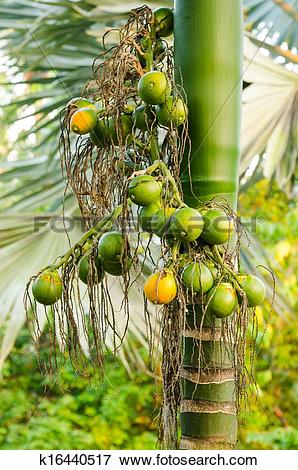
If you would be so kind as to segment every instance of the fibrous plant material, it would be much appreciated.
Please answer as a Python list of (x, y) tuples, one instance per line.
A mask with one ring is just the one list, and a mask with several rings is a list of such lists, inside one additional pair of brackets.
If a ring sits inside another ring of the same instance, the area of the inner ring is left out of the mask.
[[(163, 38), (169, 35), (173, 13), (169, 8), (153, 13), (147, 6), (132, 11), (126, 26), (112, 32), (118, 36), (118, 43), (108, 48), (94, 61), (92, 77), (84, 89), (84, 96), (71, 100), (63, 111), (60, 143), (62, 168), (68, 185), (76, 196), (87, 230), (80, 240), (64, 254), (29, 280), (24, 299), (29, 321), (34, 324), (34, 336), (38, 337), (38, 302), (44, 305), (49, 327), (51, 353), (46, 363), (47, 371), (54, 373), (61, 364), (63, 350), (67, 351), (74, 367), (79, 373), (87, 374), (87, 362), (93, 363), (95, 372), (103, 374), (107, 331), (113, 331), (114, 352), (120, 348), (130, 320), (130, 288), (144, 282), (144, 273), (149, 263), (151, 273), (144, 286), (144, 312), (150, 353), (157, 345), (162, 351), (163, 404), (160, 414), (160, 444), (167, 448), (178, 448), (177, 414), (181, 399), (181, 377), (188, 358), (191, 363), (195, 354), (200, 381), (212, 360), (219, 372), (226, 363), (237, 385), (236, 392), (239, 401), (242, 394), (245, 377), (244, 354), (249, 311), (247, 296), (238, 272), (240, 240), (243, 230), (237, 216), (226, 200), (199, 201), (196, 208), (188, 207), (184, 201), (180, 181), (180, 166), (182, 159), (189, 158), (191, 144), (188, 131), (188, 116), (187, 99), (182, 84), (175, 84), (173, 50)], [(121, 307), (126, 323), (122, 333), (116, 330), (114, 301), (109, 292), (109, 276), (118, 276), (123, 292)], [(51, 296), (36, 295), (33, 285), (42, 284), (46, 275), (58, 282), (62, 292), (49, 289)], [(148, 302), (161, 306), (160, 335), (153, 333)], [(209, 358), (208, 341), (218, 340), (218, 358)], [(151, 251), (154, 244), (159, 246), (159, 255), (155, 257)], [(190, 398), (196, 394), (196, 386), (189, 393)], [(227, 285), (232, 302), (226, 298)], [(87, 352), (82, 345), (82, 337), (87, 344)], [(102, 39), (105, 46), (110, 32)], [(166, 19), (166, 26), (158, 23)], [(153, 346), (154, 339), (161, 342)]]

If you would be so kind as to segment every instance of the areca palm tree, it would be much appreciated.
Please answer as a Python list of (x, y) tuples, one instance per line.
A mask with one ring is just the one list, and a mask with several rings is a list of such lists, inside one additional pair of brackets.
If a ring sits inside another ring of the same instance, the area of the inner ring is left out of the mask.
[[(235, 211), (237, 206), (238, 174), (240, 155), (240, 130), (242, 75), (242, 0), (220, 0), (207, 3), (203, 0), (198, 0), (185, 2), (177, 0), (175, 12), (175, 47), (176, 65), (180, 67), (189, 107), (189, 120), (191, 147), (190, 162), (186, 161), (181, 175), (186, 203), (198, 208), (200, 201), (225, 200)], [(204, 316), (202, 308), (199, 304), (196, 308), (190, 306), (187, 313), (183, 365), (182, 369), (183, 391), (181, 406), (181, 427), (182, 434), (181, 447), (185, 449), (205, 449), (234, 447), (237, 439), (236, 394), (237, 373), (232, 358), (227, 351), (232, 351), (233, 346), (227, 339), (223, 343), (220, 333), (225, 324), (218, 321), (216, 325), (216, 333), (212, 331), (210, 320)], [(198, 44), (191, 54), (186, 54), (187, 46)], [(222, 53), (229, 49), (229, 56)]]
[[(0, 365), (6, 357), (25, 318), (20, 311), (21, 295), (26, 278), (36, 270), (38, 264), (43, 265), (66, 248), (69, 240), (63, 235), (52, 234), (49, 222), (52, 216), (62, 214), (64, 183), (61, 178), (57, 148), (57, 140), (59, 125), (59, 111), (72, 96), (79, 95), (84, 82), (89, 78), (92, 61), (101, 51), (100, 40), (107, 27), (121, 23), (126, 18), (128, 9), (137, 6), (136, 2), (125, 4), (106, 1), (98, 5), (92, 1), (68, 2), (40, 2), (21, 0), (17, 2), (3, 2), (0, 8), (2, 36), (7, 52), (6, 58), (8, 76), (14, 83), (6, 86), (14, 88), (15, 83), (25, 83), (27, 94), (13, 101), (4, 111), (8, 123), (33, 116), (35, 121), (29, 130), (19, 136), (25, 143), (31, 134), (35, 136), (34, 151), (26, 161), (8, 161), (4, 163), (0, 181), (5, 189), (2, 199), (5, 205), (2, 213), (1, 238), (2, 245), (0, 274), (5, 292), (1, 299), (1, 316), (7, 327), (2, 346)], [(296, 169), (297, 147), (295, 153), (295, 123), (297, 119), (297, 103), (294, 92), (297, 88), (297, 74), (293, 71), (285, 72), (284, 68), (273, 64), (272, 59), (265, 59), (255, 52), (250, 52), (253, 45), (246, 43), (244, 78), (252, 84), (245, 93), (245, 106), (248, 110), (247, 114), (264, 110), (255, 100), (259, 92), (259, 82), (269, 69), (274, 72), (276, 80), (282, 89), (291, 83), (292, 91), (287, 98), (280, 93), (280, 112), (286, 116), (276, 128), (276, 117), (270, 107), (272, 127), (279, 136), (285, 127), (287, 134), (286, 143), (276, 151), (270, 140), (266, 122), (255, 147), (256, 129), (244, 112), (244, 143), (241, 172), (247, 178), (246, 172), (256, 154), (260, 154), (258, 171), (264, 160), (266, 176), (283, 173), (284, 178), (279, 180), (289, 191)], [(285, 14), (284, 10), (269, 0), (257, 2), (246, 0), (245, 24), (251, 24), (255, 42), (276, 54), (281, 43), (267, 44), (276, 27), (270, 29), (265, 42), (262, 38), (266, 24), (261, 30), (258, 25), (272, 13), (278, 18)], [(189, 1), (185, 4), (194, 11), (198, 22), (206, 15), (216, 21), (215, 11), (202, 0)], [(234, 413), (225, 413), (220, 427), (231, 431), (230, 436), (223, 435), (222, 445), (233, 444), (235, 423)], [(239, 11), (235, 35), (225, 37), (229, 42), (220, 53), (226, 57), (231, 56), (239, 65), (239, 50), (236, 58), (234, 49), (235, 39), (239, 40)], [(188, 438), (201, 439), (202, 419), (213, 413), (196, 413), (195, 435), (191, 434), (184, 441), (185, 445), (201, 445)], [(136, 314), (130, 324), (130, 331), (145, 345), (145, 326)], [(200, 55), (193, 61), (201, 69), (202, 83), (208, 97), (219, 84), (213, 70), (209, 87), (203, 81), (206, 75), (201, 68)], [(207, 30), (202, 27), (198, 39), (206, 58), (208, 53), (204, 47), (208, 35), (214, 41), (214, 27)], [(34, 224), (25, 212), (39, 209), (44, 218), (37, 223), (43, 230), (34, 233)], [(230, 143), (232, 148), (236, 146), (239, 105), (238, 98), (232, 110), (234, 114), (234, 133)], [(34, 257), (37, 262), (21, 271), (17, 269), (14, 260)], [(240, 68), (235, 67), (236, 74), (228, 78), (234, 81), (225, 85), (239, 91), (241, 80)], [(127, 342), (127, 354), (122, 353), (122, 359), (129, 369), (129, 360), (139, 360), (136, 353)], [(234, 205), (236, 200), (237, 172), (236, 163), (230, 166), (234, 194), (231, 199)], [(214, 121), (214, 109), (206, 102), (200, 118)], [(67, 215), (76, 213), (76, 203), (71, 194), (66, 194)], [(211, 125), (211, 138), (199, 151), (208, 156), (208, 146), (219, 140), (218, 134), (214, 133)], [(215, 0), (225, 17), (226, 8), (233, 12), (235, 5), (229, 4), (230, 0)], [(185, 88), (194, 104), (202, 95), (193, 94), (186, 78)], [(178, 23), (179, 45), (189, 38)], [(185, 430), (193, 418), (191, 410), (185, 408)], [(140, 301), (140, 293), (136, 290), (132, 300), (137, 306)], [(171, 1), (151, 2), (152, 6), (171, 5)], [(181, 50), (177, 54), (178, 65), (184, 68)], [(291, 33), (288, 38), (289, 49), (294, 43), (295, 34)], [(226, 387), (219, 386), (217, 392), (226, 396)], [(288, 63), (295, 64), (295, 52), (287, 59)], [(297, 26), (297, 19), (290, 14), (291, 25)], [(282, 312), (285, 303), (280, 297), (278, 306)], [(225, 127), (215, 124), (215, 131), (222, 132)], [(285, 31), (281, 29), (280, 42), (286, 38)], [(224, 93), (219, 91), (214, 95), (222, 100)], [(267, 146), (267, 158), (262, 161), (262, 155)], [(78, 230), (71, 233), (74, 240), (78, 237)], [(205, 164), (205, 178), (210, 169)], [(208, 181), (212, 195), (216, 192)], [(277, 83), (270, 83), (274, 91)], [(51, 253), (45, 248), (50, 245)], [(120, 318), (119, 329), (123, 328)]]

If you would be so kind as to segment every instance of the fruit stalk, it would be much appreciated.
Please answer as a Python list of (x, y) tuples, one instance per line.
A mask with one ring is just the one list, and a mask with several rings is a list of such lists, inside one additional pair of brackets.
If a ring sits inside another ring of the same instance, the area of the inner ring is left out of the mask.
[[(201, 201), (216, 200), (229, 203), (232, 209), (236, 209), (237, 202), (240, 137), (242, 50), (242, 0), (175, 0), (174, 21), (175, 51), (175, 65), (180, 69), (177, 77), (178, 81), (181, 75), (188, 102), (191, 149), (187, 151), (181, 168), (181, 177), (185, 201), (189, 206), (198, 207)], [(188, 308), (184, 341), (184, 354), (181, 372), (183, 393), (180, 414), (182, 433), (180, 448), (185, 449), (222, 449), (235, 447), (237, 438), (237, 422), (235, 396), (235, 380), (236, 374), (231, 356), (232, 344), (220, 342), (216, 335), (210, 334), (211, 324), (207, 317), (202, 320), (202, 311), (199, 304)], [(220, 332), (223, 322), (217, 318), (215, 326)]]
[[(76, 244), (72, 247), (62, 256), (59, 259), (56, 263), (46, 266), (39, 272), (43, 272), (49, 268), (54, 269), (60, 269), (63, 265), (67, 263), (71, 256), (76, 256), (76, 252), (81, 249), (88, 239), (89, 239), (93, 236), (99, 235), (106, 231), (111, 224), (115, 220), (119, 217), (122, 212), (122, 208), (123, 208), (122, 204), (116, 207), (112, 212), (102, 219), (92, 228), (86, 232)], [(88, 255), (88, 251), (87, 253), (84, 255)]]

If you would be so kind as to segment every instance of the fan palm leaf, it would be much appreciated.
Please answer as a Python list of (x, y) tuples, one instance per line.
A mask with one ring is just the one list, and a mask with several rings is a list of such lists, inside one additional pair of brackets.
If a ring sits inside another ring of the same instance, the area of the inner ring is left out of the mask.
[(271, 44), (281, 44), (285, 41), (288, 45), (289, 49), (297, 45), (298, 37), (298, 30), (297, 26), (298, 20), (298, 0), (244, 0), (244, 8), (245, 26), (248, 31), (252, 31), (254, 36), (267, 37)]
[(273, 62), (272, 58), (264, 56), (260, 50), (246, 38), (245, 49), (245, 65), (244, 80), (252, 84), (244, 90), (243, 99), (242, 153), (240, 173), (243, 175), (249, 167), (254, 157), (263, 154), (264, 158), (260, 160), (263, 167), (264, 176), (270, 179), (275, 176), (281, 189), (286, 190), (290, 195), (296, 171), (298, 151), (298, 73)]

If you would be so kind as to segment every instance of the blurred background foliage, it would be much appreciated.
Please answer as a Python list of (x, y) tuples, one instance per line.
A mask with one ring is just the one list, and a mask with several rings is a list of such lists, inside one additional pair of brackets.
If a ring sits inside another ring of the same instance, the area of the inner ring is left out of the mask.
[(155, 447), (157, 438), (156, 429), (156, 419), (159, 396), (153, 380), (145, 374), (136, 371), (132, 380), (128, 378), (126, 370), (114, 356), (106, 356), (106, 376), (101, 384), (76, 376), (70, 363), (66, 362), (58, 377), (47, 376), (42, 379), (34, 357), (34, 351), (25, 329), (19, 336), (9, 360), (5, 363), (0, 393), (0, 449), (151, 449)]
[(258, 326), (259, 330), (257, 339), (255, 373), (257, 385), (257, 394), (251, 392), (248, 402), (249, 406), (244, 409), (241, 417), (240, 436), (241, 447), (249, 449), (298, 449), (298, 376), (297, 372), (298, 354), (297, 330), (298, 324), (298, 211), (294, 201), (288, 198), (278, 189), (276, 184), (263, 179), (239, 195), (239, 210), (241, 214), (258, 218), (257, 231), (257, 236), (266, 252), (268, 257), (274, 264), (276, 274), (280, 276), (282, 290), (292, 306), (295, 315), (291, 318), (279, 316), (268, 304), (257, 309)]
[[(40, 0), (2, 0), (0, 6), (0, 116), (2, 127), (0, 147), (0, 346), (0, 363), (3, 367), (0, 382), (0, 449), (129, 449), (150, 449), (155, 447), (157, 439), (159, 396), (159, 382), (134, 367), (135, 374), (128, 376), (123, 360), (108, 355), (104, 383), (89, 382), (75, 375), (70, 364), (66, 363), (57, 380), (52, 377), (42, 378), (38, 369), (34, 347), (25, 326), (22, 298), (25, 282), (35, 268), (47, 264), (49, 258), (64, 251), (68, 240), (50, 232), (48, 221), (52, 215), (61, 215), (64, 189), (59, 160), (58, 145), (60, 111), (71, 97), (78, 96), (90, 76), (92, 61), (100, 54), (102, 33), (126, 20), (128, 10), (141, 4), (135, 1), (111, 0)], [(240, 447), (247, 449), (298, 449), (298, 347), (297, 343), (298, 279), (297, 144), (298, 135), (297, 24), (298, 1), (244, 0), (244, 15), (247, 38), (245, 49), (245, 74), (243, 146), (239, 211), (244, 220), (257, 219), (257, 229), (252, 246), (243, 253), (242, 262), (245, 267), (264, 263), (272, 267), (278, 279), (278, 298), (272, 313), (269, 300), (262, 309), (258, 307), (258, 332), (256, 362), (257, 394), (250, 392), (246, 407), (240, 418)], [(130, 347), (146, 357), (146, 353), (135, 340), (133, 326), (129, 330)], [(43, 215), (42, 232), (34, 233), (31, 214)], [(72, 214), (78, 209), (71, 195), (67, 194), (66, 214)], [(172, 5), (172, 0), (146, 2), (151, 6)]]

